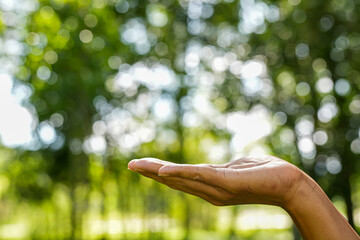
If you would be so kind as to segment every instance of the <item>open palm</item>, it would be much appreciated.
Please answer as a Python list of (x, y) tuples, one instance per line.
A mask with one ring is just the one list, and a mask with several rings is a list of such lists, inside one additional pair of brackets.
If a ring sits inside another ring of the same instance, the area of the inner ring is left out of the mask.
[(153, 179), (170, 187), (193, 195), (198, 196), (211, 203), (218, 206), (256, 203), (283, 206), (291, 197), (296, 191), (302, 180), (303, 175), (300, 170), (288, 162), (272, 156), (259, 156), (255, 157), (247, 157), (221, 165), (207, 164), (199, 164), (195, 165), (183, 164), (177, 164), (152, 158), (147, 158), (130, 161), (128, 168), (145, 176)]

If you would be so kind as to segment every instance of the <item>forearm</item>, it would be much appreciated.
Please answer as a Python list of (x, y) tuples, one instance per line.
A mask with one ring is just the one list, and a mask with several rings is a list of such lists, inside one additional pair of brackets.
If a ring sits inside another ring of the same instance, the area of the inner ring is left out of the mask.
[(305, 240), (314, 240), (312, 239), (321, 240), (351, 240), (360, 239), (359, 237), (343, 216), (337, 210), (323, 191), (316, 183), (316, 182), (304, 173), (304, 178), (294, 195), (285, 203), (283, 207), (289, 214), (292, 218), (301, 234)]

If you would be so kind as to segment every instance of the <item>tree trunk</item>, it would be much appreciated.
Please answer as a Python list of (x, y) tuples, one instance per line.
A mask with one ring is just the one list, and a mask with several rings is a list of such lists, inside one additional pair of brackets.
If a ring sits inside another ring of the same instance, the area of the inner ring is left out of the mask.
[(354, 228), (353, 208), (353, 204), (351, 198), (351, 189), (350, 178), (349, 174), (345, 173), (344, 173), (343, 177), (344, 177), (343, 192), (342, 190), (343, 194), (346, 205), (347, 208), (346, 208), (348, 220), (349, 224)]

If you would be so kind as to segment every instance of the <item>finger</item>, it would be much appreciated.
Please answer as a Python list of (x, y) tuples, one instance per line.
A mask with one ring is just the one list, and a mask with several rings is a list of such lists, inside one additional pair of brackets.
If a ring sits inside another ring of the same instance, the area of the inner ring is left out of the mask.
[(224, 205), (221, 201), (216, 198), (210, 196), (206, 194), (201, 192), (195, 191), (182, 185), (176, 184), (177, 183), (172, 184), (168, 182), (163, 183), (165, 184), (171, 188), (193, 195), (199, 197), (208, 202), (212, 204), (217, 206), (221, 206)]
[(163, 178), (158, 176), (158, 175), (153, 173), (147, 172), (140, 172), (138, 173), (144, 176), (152, 179), (163, 184), (165, 184), (165, 182)]
[(141, 159), (138, 159), (130, 161), (128, 165), (128, 168), (131, 170), (139, 172), (150, 172), (156, 174), (157, 174), (158, 171), (160, 167), (170, 164), (174, 164), (173, 163), (153, 158), (145, 158)]
[(230, 193), (223, 189), (222, 188), (211, 185), (195, 180), (188, 179), (176, 177), (164, 177), (164, 182), (165, 184), (170, 183), (175, 186), (182, 187), (182, 188), (192, 192), (192, 194), (198, 196), (205, 195), (209, 197), (211, 199), (215, 200), (219, 202), (223, 202), (226, 201), (232, 197)]
[(201, 182), (182, 178), (174, 177), (168, 177), (164, 178), (152, 173), (146, 172), (140, 172), (144, 176), (153, 179), (173, 189), (181, 191), (192, 195), (197, 196), (217, 206), (224, 205), (222, 199), (225, 198), (221, 195), (225, 194), (213, 187)]
[(167, 176), (178, 177), (195, 180), (203, 182), (211, 185), (220, 187), (226, 185), (226, 174), (224, 174), (225, 169), (218, 168), (214, 168), (208, 165), (204, 165), (200, 164), (200, 165), (176, 164), (170, 165), (162, 166), (158, 171), (159, 176)]
[(164, 164), (164, 165), (169, 162), (167, 162), (159, 159), (153, 158), (144, 158), (140, 159), (135, 159), (131, 160), (128, 164), (128, 168), (131, 170), (135, 168), (136, 163), (144, 161), (155, 162), (162, 164)]
[(197, 195), (197, 193), (202, 194), (208, 195), (210, 197), (220, 199), (224, 193), (224, 190), (215, 187), (199, 181), (188, 179), (176, 177), (161, 177), (156, 174), (148, 172), (139, 172), (140, 174), (144, 176), (155, 180), (161, 183), (173, 188), (176, 187), (180, 187), (184, 189), (187, 189), (196, 193), (193, 195)]

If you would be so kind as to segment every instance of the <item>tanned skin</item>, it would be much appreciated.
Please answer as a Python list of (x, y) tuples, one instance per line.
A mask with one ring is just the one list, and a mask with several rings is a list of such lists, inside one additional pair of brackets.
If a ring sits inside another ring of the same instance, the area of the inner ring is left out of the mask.
[(288, 212), (299, 230), (304, 240), (359, 240), (360, 238), (347, 221), (337, 210), (317, 183), (301, 170), (288, 162), (273, 156), (257, 156), (255, 157), (247, 157), (221, 165), (207, 164), (192, 165), (188, 164), (177, 164), (153, 158), (147, 158), (132, 160), (128, 165), (129, 169), (139, 173), (146, 177), (151, 178), (174, 189), (182, 191), (199, 197), (217, 206), (248, 204), (263, 204), (279, 206)]

